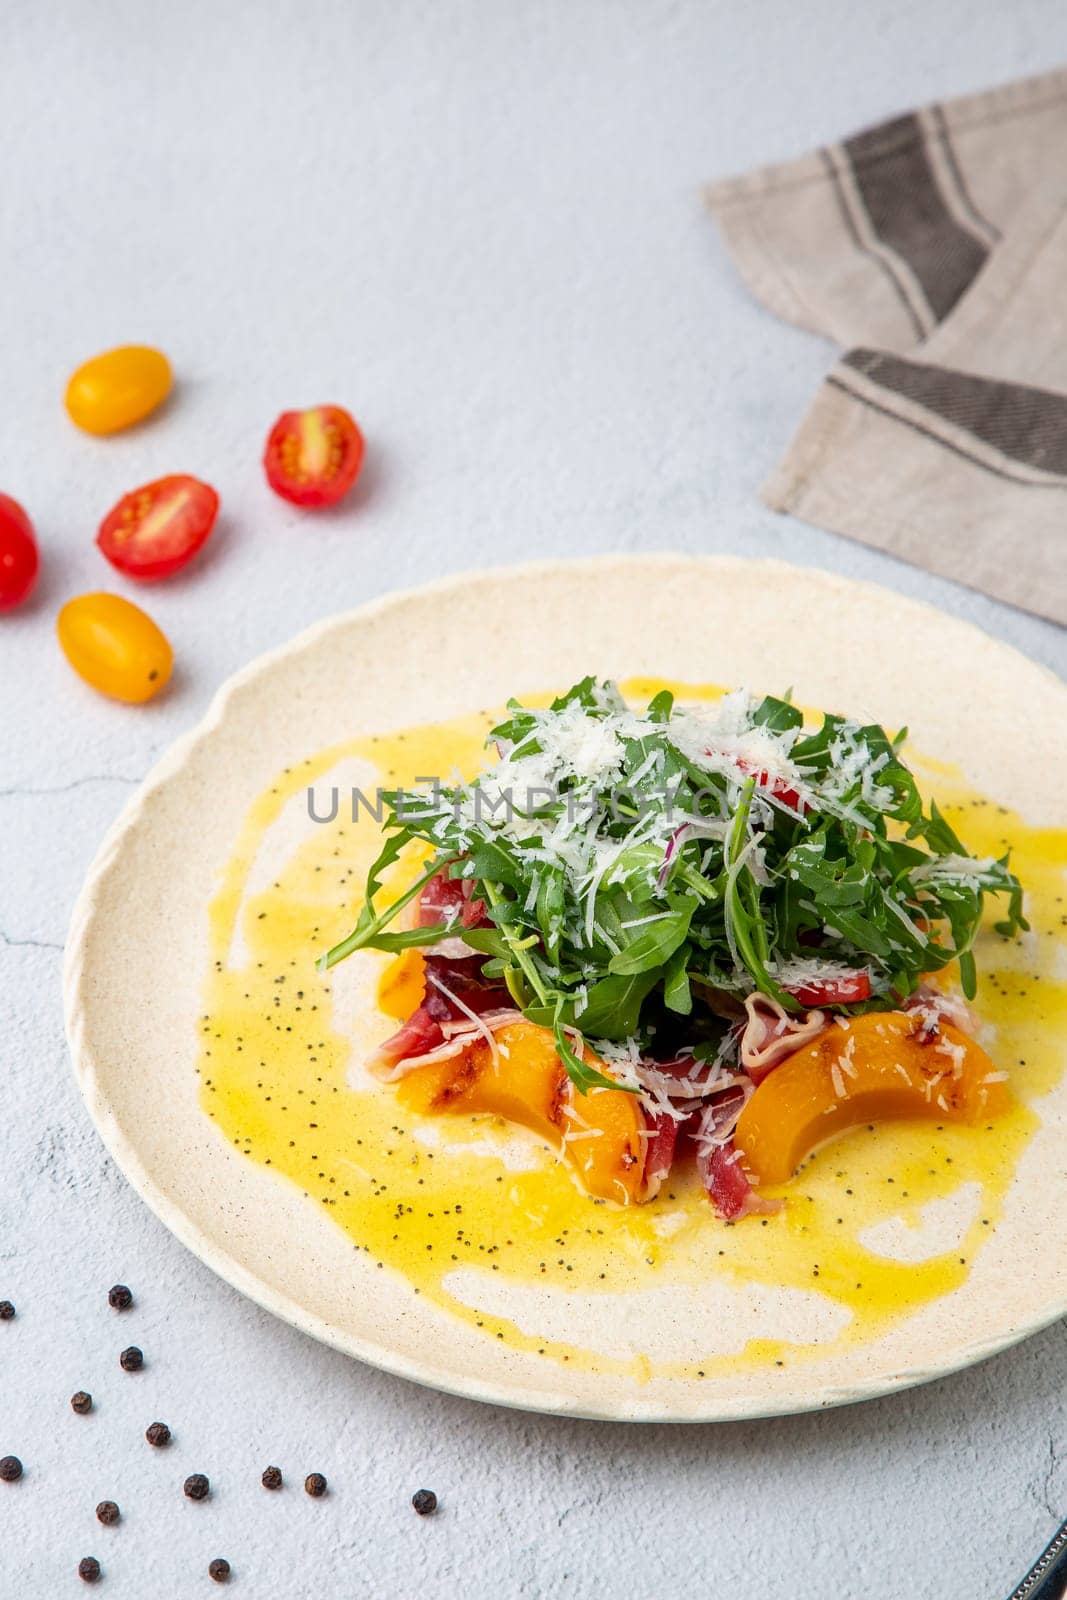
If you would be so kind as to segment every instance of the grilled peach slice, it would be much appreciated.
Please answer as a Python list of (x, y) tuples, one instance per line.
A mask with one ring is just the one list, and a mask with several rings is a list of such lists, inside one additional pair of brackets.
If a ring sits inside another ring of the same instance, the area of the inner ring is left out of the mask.
[(413, 1068), (397, 1081), (398, 1095), (404, 1105), (423, 1114), (446, 1112), (491, 1113), (522, 1125), (560, 1146), (589, 1195), (626, 1204), (636, 1203), (643, 1197), (644, 1149), (644, 1117), (636, 1097), (624, 1091), (596, 1088), (583, 1095), (576, 1093), (556, 1053), (551, 1031), (521, 1019), (494, 1030), (495, 1051), (483, 1035), (472, 1039), (458, 1055)]
[(813, 1148), (849, 1128), (882, 1120), (919, 1118), (970, 1123), (1000, 1114), (1011, 1103), (1004, 1082), (987, 1055), (975, 1041), (942, 1020), (938, 1033), (925, 1032), (922, 1017), (911, 1012), (882, 1012), (852, 1017), (847, 1029), (833, 1024), (809, 1045), (791, 1055), (763, 1080), (742, 1112), (735, 1131), (735, 1143), (755, 1183), (784, 1183)]

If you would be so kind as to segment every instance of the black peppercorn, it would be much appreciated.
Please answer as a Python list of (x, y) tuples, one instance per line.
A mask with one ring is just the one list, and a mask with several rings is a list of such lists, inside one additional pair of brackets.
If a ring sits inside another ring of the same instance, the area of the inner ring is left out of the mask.
[(217, 1583), (228, 1583), (231, 1571), (229, 1562), (224, 1558), (215, 1558), (210, 1562), (208, 1570), (210, 1577)]
[(108, 1291), (108, 1303), (115, 1310), (124, 1311), (130, 1308), (133, 1303), (132, 1293), (128, 1286), (121, 1284), (116, 1284)]
[(307, 1493), (314, 1498), (322, 1497), (326, 1493), (327, 1487), (327, 1480), (322, 1474), (317, 1472), (309, 1474), (306, 1478), (304, 1487)]
[(122, 1369), (131, 1373), (141, 1370), (144, 1361), (143, 1352), (139, 1347), (129, 1346), (121, 1352), (119, 1359)]
[(167, 1446), (171, 1440), (171, 1431), (168, 1425), (159, 1421), (150, 1424), (146, 1431), (146, 1439), (153, 1446), (159, 1448)]
[(0, 1321), (8, 1321), (13, 1319), (16, 1314), (15, 1308), (12, 1302), (8, 1300), (2, 1300), (0, 1303)]
[(104, 1500), (97, 1505), (95, 1514), (99, 1522), (106, 1526), (114, 1526), (120, 1521), (121, 1515), (120, 1509), (114, 1501)]
[(101, 1578), (101, 1567), (99, 1561), (94, 1556), (87, 1556), (80, 1561), (78, 1567), (78, 1576), (87, 1583), (95, 1583)]
[(0, 1481), (11, 1483), (19, 1480), (23, 1473), (23, 1467), (21, 1461), (16, 1456), (11, 1455), (0, 1458)]
[(421, 1516), (426, 1516), (435, 1512), (438, 1504), (436, 1495), (433, 1491), (426, 1489), (419, 1489), (412, 1497), (412, 1505), (417, 1514)]
[(283, 1479), (281, 1471), (277, 1466), (268, 1466), (264, 1471), (261, 1478), (262, 1485), (269, 1490), (278, 1490), (282, 1485)]
[(85, 1391), (78, 1391), (71, 1398), (71, 1407), (78, 1414), (88, 1414), (92, 1409), (93, 1403), (91, 1394)]
[(186, 1497), (198, 1501), (204, 1500), (210, 1494), (210, 1483), (208, 1478), (205, 1474), (195, 1473), (186, 1478), (183, 1487)]

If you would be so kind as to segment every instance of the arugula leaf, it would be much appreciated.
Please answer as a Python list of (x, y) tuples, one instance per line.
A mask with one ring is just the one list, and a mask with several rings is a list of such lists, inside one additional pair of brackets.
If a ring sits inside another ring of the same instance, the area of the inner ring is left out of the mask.
[(666, 1008), (680, 1015), (687, 1016), (692, 1015), (693, 999), (688, 970), (689, 950), (683, 945), (675, 952), (666, 965), (663, 982), (663, 995)]
[(665, 964), (687, 939), (691, 920), (698, 903), (695, 898), (688, 898), (667, 911), (653, 922), (646, 924), (624, 949), (612, 956), (608, 964), (609, 974), (634, 975)]
[(552, 1024), (556, 1051), (568, 1074), (578, 1091), (583, 1094), (596, 1087), (617, 1090), (621, 1089), (634, 1093), (640, 1092), (634, 1087), (619, 1083), (588, 1064), (583, 1058), (576, 1053), (557, 1009)]
[(636, 974), (606, 976), (591, 986), (583, 1002), (575, 1006), (574, 1019), (588, 1037), (622, 1040), (637, 1032), (642, 1004), (658, 983), (661, 973), (655, 968)]
[(752, 723), (756, 726), (763, 726), (776, 731), (791, 729), (799, 729), (803, 724), (803, 714), (786, 698), (777, 698), (767, 695), (752, 713)]
[[(316, 963), (320, 971), (327, 970), (360, 948), (370, 946), (381, 949), (402, 948), (394, 943), (382, 943), (383, 939), (397, 940), (397, 935), (388, 936), (382, 931), (420, 891), (439, 870), (439, 863), (434, 861), (397, 900), (379, 914), (374, 913), (374, 897), (380, 888), (382, 873), (398, 859), (399, 851), (396, 837), (388, 842), (370, 870), (366, 899), (355, 928), (346, 939), (333, 947)], [(423, 938), (408, 941), (409, 945), (436, 942), (425, 937), (428, 932), (440, 937), (449, 930), (422, 929)]]

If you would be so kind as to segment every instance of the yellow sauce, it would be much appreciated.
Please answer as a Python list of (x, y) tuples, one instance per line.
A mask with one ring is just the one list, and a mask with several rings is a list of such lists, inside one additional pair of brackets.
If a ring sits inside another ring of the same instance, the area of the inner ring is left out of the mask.
[[(317, 973), (314, 958), (349, 931), (358, 912), (367, 867), (380, 846), (380, 832), (364, 812), (355, 825), (343, 802), (334, 821), (312, 828), (267, 888), (248, 890), (260, 843), (285, 806), (344, 757), (372, 761), (386, 787), (410, 785), (425, 774), (476, 770), (493, 713), (331, 748), (288, 770), (253, 804), (210, 909), (212, 964), (206, 982), (199, 1067), (203, 1108), (240, 1151), (297, 1185), (384, 1271), (398, 1272), (421, 1294), (503, 1344), (592, 1371), (707, 1378), (768, 1363), (786, 1364), (874, 1338), (893, 1323), (960, 1286), (996, 1224), (1017, 1160), (1039, 1121), (1030, 1105), (1055, 1086), (1062, 1072), (1067, 999), (1062, 948), (1067, 930), (1067, 832), (1040, 829), (966, 788), (952, 770), (910, 754), (921, 782), (932, 777), (938, 803), (975, 855), (1000, 855), (1007, 847), (1025, 887), (1033, 937), (1016, 945), (984, 932), (977, 947), (980, 1015), (997, 1030), (990, 1052), (1010, 1074), (1015, 1108), (991, 1125), (886, 1124), (853, 1132), (817, 1152), (779, 1193), (788, 1200), (781, 1214), (727, 1225), (715, 1218), (692, 1173), (677, 1171), (654, 1203), (629, 1209), (590, 1200), (552, 1150), (533, 1145), (533, 1167), (516, 1171), (503, 1156), (516, 1131), (491, 1118), (423, 1118), (403, 1109), (391, 1087), (350, 1088), (351, 1041), (333, 1028), (330, 976)], [(835, 1339), (810, 1345), (753, 1339), (740, 1354), (655, 1366), (644, 1356), (624, 1360), (542, 1338), (457, 1298), (446, 1280), (458, 1267), (582, 1294), (707, 1284), (709, 1278), (818, 1291), (848, 1310), (851, 1319)], [(958, 1247), (933, 1259), (905, 1265), (863, 1247), (859, 1235), (894, 1215), (917, 1227), (923, 1207), (953, 1195), (965, 1184), (981, 1185), (977, 1214)], [(386, 1011), (406, 1014), (419, 996), (404, 992), (404, 968), (366, 951), (354, 959), (375, 964), (381, 980), (382, 1036), (393, 1030)], [(623, 685), (629, 699), (639, 702), (666, 685), (688, 700), (717, 698), (720, 689), (642, 680)]]

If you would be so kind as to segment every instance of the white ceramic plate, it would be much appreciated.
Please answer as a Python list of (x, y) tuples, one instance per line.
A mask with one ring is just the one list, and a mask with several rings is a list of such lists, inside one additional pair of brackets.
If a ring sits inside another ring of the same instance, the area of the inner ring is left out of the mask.
[[(890, 592), (775, 563), (663, 555), (556, 564), (474, 574), (388, 598), (320, 625), (248, 667), (221, 690), (203, 724), (166, 755), (125, 810), (100, 851), (73, 917), (64, 977), (69, 1037), (82, 1091), (107, 1147), (144, 1199), (179, 1238), (234, 1286), (311, 1335), (397, 1374), (475, 1398), (540, 1410), (619, 1419), (706, 1420), (816, 1408), (886, 1392), (960, 1368), (1035, 1331), (1067, 1310), (1062, 1224), (1067, 1187), (1062, 1156), (1067, 1097), (1062, 1086), (1041, 1104), (1042, 1125), (1026, 1149), (999, 1223), (965, 1284), (866, 1344), (776, 1368), (742, 1366), (702, 1379), (576, 1370), (494, 1342), (416, 1296), (398, 1273), (375, 1271), (326, 1212), (284, 1179), (242, 1157), (202, 1112), (194, 1069), (208, 946), (207, 905), (251, 803), (282, 769), (340, 741), (500, 705), (511, 693), (564, 686), (589, 671), (621, 678), (644, 675), (795, 691), (797, 699), (910, 726), (916, 746), (959, 765), (976, 787), (1039, 824), (1065, 825), (1067, 689), (1049, 674), (974, 628)], [(702, 1303), (690, 1296), (654, 1308), (659, 1343), (690, 1334)], [(616, 1300), (591, 1314), (600, 1320), (607, 1341), (621, 1313)], [(791, 1313), (784, 1299), (776, 1314), (788, 1339)]]

